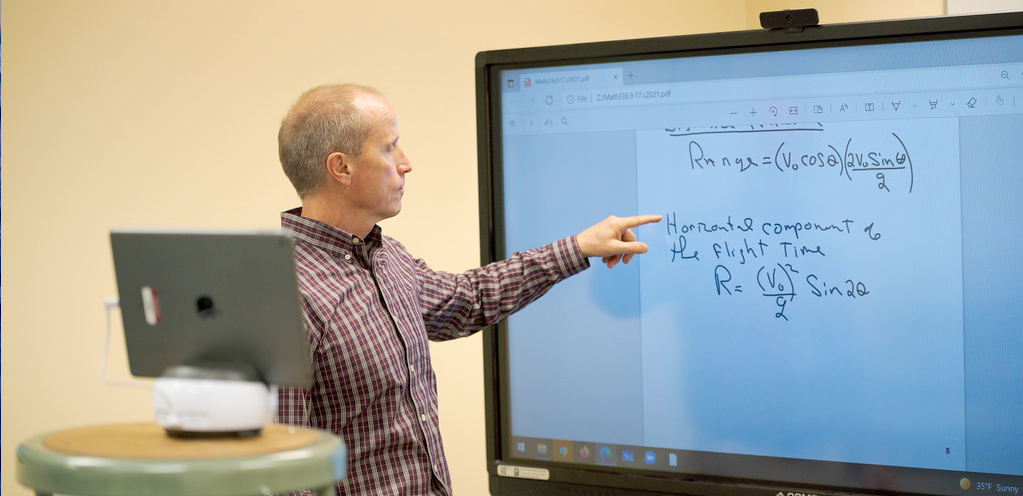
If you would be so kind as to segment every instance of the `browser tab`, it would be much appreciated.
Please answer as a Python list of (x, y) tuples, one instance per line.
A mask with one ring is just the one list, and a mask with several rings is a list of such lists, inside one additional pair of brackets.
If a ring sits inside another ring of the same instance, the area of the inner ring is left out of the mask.
[(520, 84), (521, 90), (540, 89), (545, 90), (575, 88), (598, 88), (622, 86), (623, 72), (621, 68), (612, 68), (610, 69), (584, 69), (569, 71), (547, 72), (530, 72), (522, 74)]

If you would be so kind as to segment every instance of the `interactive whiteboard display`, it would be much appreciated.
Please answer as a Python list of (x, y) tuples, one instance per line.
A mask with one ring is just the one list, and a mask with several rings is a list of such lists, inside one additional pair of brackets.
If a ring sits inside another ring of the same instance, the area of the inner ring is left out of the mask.
[[(651, 57), (600, 63), (509, 67), (496, 74), (495, 140), (499, 166), (493, 171), (497, 242), (505, 254), (538, 246), (577, 231), (609, 215), (662, 214), (662, 222), (635, 229), (651, 251), (611, 271), (599, 265), (556, 286), (547, 295), (506, 321), (500, 335), (502, 459), (630, 473), (673, 473), (871, 488), (870, 474), (885, 473), (887, 490), (951, 493), (1023, 486), (1023, 268), (1015, 248), (1023, 243), (1023, 139), (1023, 35), (672, 58)], [(944, 474), (948, 480), (920, 487), (916, 471)]]

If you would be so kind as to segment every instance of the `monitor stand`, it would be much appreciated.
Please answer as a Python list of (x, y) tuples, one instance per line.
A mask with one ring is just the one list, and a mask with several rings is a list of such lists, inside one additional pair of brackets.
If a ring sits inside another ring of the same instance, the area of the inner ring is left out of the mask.
[(159, 377), (155, 379), (152, 399), (156, 423), (165, 429), (168, 436), (180, 438), (258, 437), (263, 426), (270, 423), (277, 406), (276, 388), (270, 388), (260, 380), (252, 367), (242, 365), (200, 364), (196, 365), (178, 365), (170, 367)]

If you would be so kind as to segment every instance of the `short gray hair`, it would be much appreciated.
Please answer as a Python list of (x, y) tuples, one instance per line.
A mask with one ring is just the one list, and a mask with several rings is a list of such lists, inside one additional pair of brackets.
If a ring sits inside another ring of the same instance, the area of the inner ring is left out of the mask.
[(324, 167), (326, 159), (331, 153), (340, 152), (355, 156), (360, 155), (362, 145), (371, 132), (373, 124), (354, 103), (357, 96), (364, 94), (383, 96), (378, 90), (370, 87), (353, 84), (321, 85), (306, 91), (296, 102), (282, 121), (278, 136), (280, 161), (285, 173), (301, 198), (321, 187), (324, 183)]

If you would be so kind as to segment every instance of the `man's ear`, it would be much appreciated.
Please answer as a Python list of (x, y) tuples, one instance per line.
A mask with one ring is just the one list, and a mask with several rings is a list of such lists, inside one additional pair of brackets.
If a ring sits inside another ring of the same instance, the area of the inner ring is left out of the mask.
[(327, 157), (326, 164), (328, 174), (332, 180), (343, 185), (348, 185), (351, 183), (352, 169), (351, 171), (350, 157), (342, 152), (333, 152)]

